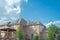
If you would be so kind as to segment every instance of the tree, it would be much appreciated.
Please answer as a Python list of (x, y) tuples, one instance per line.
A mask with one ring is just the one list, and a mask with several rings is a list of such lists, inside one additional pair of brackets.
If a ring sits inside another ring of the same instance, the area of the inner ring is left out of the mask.
[(60, 29), (59, 27), (58, 32), (56, 38), (58, 40), (60, 40)]
[(48, 33), (48, 39), (50, 40), (54, 40), (58, 31), (58, 27), (56, 25), (52, 24), (50, 26), (49, 24)]
[(16, 34), (19, 40), (24, 40), (23, 32), (22, 31), (19, 25), (16, 31)]
[(34, 40), (39, 40), (39, 36), (37, 35), (35, 35), (33, 39)]

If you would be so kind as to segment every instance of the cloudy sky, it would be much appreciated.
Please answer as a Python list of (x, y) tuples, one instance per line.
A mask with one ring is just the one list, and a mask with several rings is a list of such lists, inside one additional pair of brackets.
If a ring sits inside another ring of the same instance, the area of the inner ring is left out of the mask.
[(23, 2), (25, 4), (27, 4), (28, 0), (0, 0), (0, 23), (4, 23), (9, 21), (16, 20), (18, 17), (19, 19), (20, 14), (22, 10), (21, 4), (22, 6)]
[(25, 20), (38, 21), (39, 21), (46, 25), (46, 26), (53, 23), (53, 24), (57, 24), (60, 25), (60, 0), (0, 0), (0, 24), (2, 22), (3, 23), (7, 21), (16, 20), (14, 19), (20, 18), (24, 18)]

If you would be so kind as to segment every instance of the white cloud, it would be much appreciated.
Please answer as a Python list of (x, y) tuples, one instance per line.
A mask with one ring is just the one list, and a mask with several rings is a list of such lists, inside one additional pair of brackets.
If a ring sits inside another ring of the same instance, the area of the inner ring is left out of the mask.
[(26, 4), (28, 1), (29, 0), (25, 0)]
[(55, 21), (51, 22), (50, 22), (44, 25), (47, 27), (49, 27), (49, 25), (54, 24), (58, 25), (59, 23), (60, 25), (60, 20)]
[[(4, 21), (7, 20), (7, 22), (9, 18), (12, 20), (14, 20), (19, 17), (19, 15), (21, 12), (21, 6), (22, 0), (0, 0), (0, 21)], [(28, 2), (28, 0), (25, 0), (25, 2)]]
[(54, 21), (54, 24), (60, 23), (60, 20), (56, 21)]

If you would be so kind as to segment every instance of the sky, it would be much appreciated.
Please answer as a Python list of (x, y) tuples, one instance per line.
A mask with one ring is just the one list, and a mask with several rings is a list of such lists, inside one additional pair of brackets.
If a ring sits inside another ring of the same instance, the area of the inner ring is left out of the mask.
[[(26, 19), (26, 20), (39, 21), (43, 23), (43, 24), (47, 24), (48, 25), (52, 23), (58, 24), (60, 25), (60, 0), (29, 0), (28, 3), (29, 4), (23, 5), (22, 6), (24, 10), (21, 12), (20, 17)], [(55, 23), (55, 22), (56, 22), (57, 23)]]
[(27, 0), (0, 0), (0, 24), (7, 23), (5, 22), (13, 21), (19, 18), (20, 14), (22, 10), (21, 9), (21, 4), (23, 3), (27, 3), (29, 1)]
[(8, 21), (15, 20), (18, 18), (23, 18), (28, 21), (28, 20), (35, 21), (39, 21), (45, 25), (47, 26), (48, 25), (53, 24), (51, 23), (60, 25), (60, 0), (0, 0), (0, 24), (1, 22), (4, 23)]

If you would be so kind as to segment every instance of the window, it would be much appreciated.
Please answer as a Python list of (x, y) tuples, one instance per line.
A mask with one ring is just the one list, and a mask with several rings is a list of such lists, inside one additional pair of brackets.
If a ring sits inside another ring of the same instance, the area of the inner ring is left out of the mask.
[(32, 28), (33, 29), (36, 27), (33, 25)]
[(42, 26), (40, 26), (40, 32), (45, 28)]
[(33, 36), (35, 35), (31, 34), (31, 38), (33, 38)]
[(31, 38), (32, 38), (37, 35), (34, 33), (32, 35), (31, 33)]

